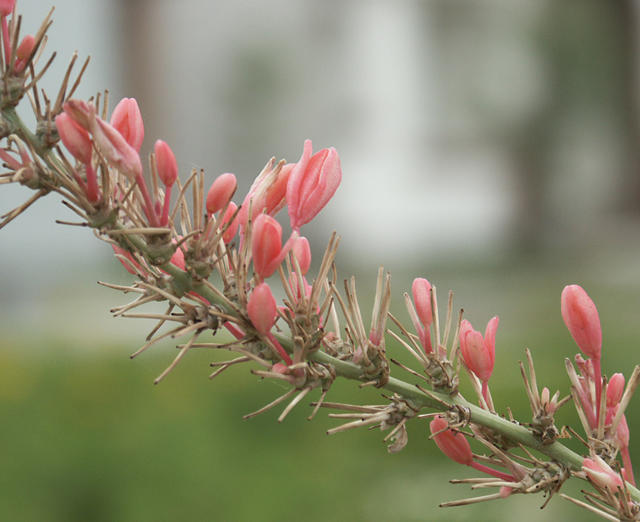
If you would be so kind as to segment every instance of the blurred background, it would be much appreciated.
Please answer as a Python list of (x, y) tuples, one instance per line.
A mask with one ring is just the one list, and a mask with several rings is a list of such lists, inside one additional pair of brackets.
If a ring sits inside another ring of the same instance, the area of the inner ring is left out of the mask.
[[(604, 332), (604, 371), (630, 374), (637, 355), (637, 315), (640, 308), (640, 148), (638, 23), (640, 7), (636, 1), (399, 0), (297, 1), (58, 0), (48, 44), (59, 56), (41, 86), (54, 94), (74, 49), (93, 58), (79, 93), (84, 98), (108, 87), (113, 105), (124, 96), (137, 98), (145, 121), (147, 153), (158, 137), (171, 144), (184, 177), (193, 168), (205, 168), (208, 182), (223, 171), (237, 174), (242, 195), (270, 156), (297, 161), (306, 137), (318, 148), (336, 146), (343, 165), (343, 184), (330, 204), (306, 230), (318, 259), (332, 229), (343, 236), (337, 264), (344, 278), (356, 273), (364, 304), (371, 301), (377, 267), (382, 264), (393, 274), (394, 310), (403, 318), (402, 294), (416, 275), (426, 277), (439, 288), (442, 301), (449, 287), (456, 292), (455, 302), (479, 330), (493, 314), (501, 317), (492, 390), (499, 409), (510, 405), (519, 419), (528, 415), (517, 366), (526, 345), (533, 350), (541, 383), (568, 392), (562, 361), (577, 351), (559, 316), (559, 295), (565, 283), (582, 283), (599, 307)], [(321, 413), (310, 423), (302, 407), (279, 425), (276, 411), (246, 422), (240, 418), (283, 392), (275, 384), (259, 382), (244, 369), (230, 370), (212, 382), (206, 379), (212, 354), (193, 352), (161, 386), (151, 383), (173, 357), (173, 344), (163, 342), (132, 363), (127, 356), (139, 347), (151, 325), (109, 317), (108, 310), (124, 298), (95, 284), (96, 280), (129, 281), (110, 249), (85, 230), (55, 225), (54, 220), (72, 217), (56, 198), (50, 196), (2, 231), (3, 247), (0, 259), (0, 440), (3, 472), (0, 476), (0, 516), (3, 520), (100, 521), (197, 520), (419, 521), (424, 520), (559, 520), (586, 515), (558, 497), (541, 512), (542, 497), (517, 497), (469, 508), (439, 509), (440, 501), (471, 496), (471, 492), (446, 480), (474, 475), (448, 462), (426, 438), (427, 425), (414, 422), (409, 429), (410, 445), (399, 455), (387, 455), (380, 432), (362, 431), (327, 437), (323, 432), (336, 424)], [(34, 32), (51, 6), (46, 0), (18, 2), (25, 31)], [(328, 400), (376, 404), (380, 395), (358, 391), (352, 383), (338, 383)], [(0, 211), (5, 212), (29, 196), (26, 188), (1, 187)], [(629, 412), (633, 455), (639, 452), (640, 415)], [(578, 424), (569, 407), (558, 422)]]

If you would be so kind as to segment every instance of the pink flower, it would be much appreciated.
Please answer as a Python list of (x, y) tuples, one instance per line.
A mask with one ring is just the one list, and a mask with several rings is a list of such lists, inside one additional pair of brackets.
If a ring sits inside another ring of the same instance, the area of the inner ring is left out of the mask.
[(574, 340), (581, 350), (589, 357), (599, 361), (601, 355), (602, 335), (601, 327), (598, 313), (595, 305), (583, 288), (578, 285), (568, 285), (563, 289), (561, 297), (561, 310), (564, 321)]
[[(230, 243), (235, 236), (237, 232), (239, 225), (239, 221), (236, 217), (233, 221), (225, 231), (222, 236), (223, 242), (226, 244)], [(225, 226), (231, 219), (237, 210), (237, 206), (234, 202), (230, 202), (222, 218), (220, 226), (221, 228)]]
[(178, 175), (178, 168), (175, 156), (167, 143), (161, 140), (157, 140), (154, 146), (154, 150), (156, 158), (156, 163), (158, 175), (165, 186), (170, 187), (175, 183)]
[(92, 152), (92, 142), (88, 132), (72, 119), (66, 112), (61, 112), (55, 119), (55, 123), (62, 142), (75, 159), (85, 164), (90, 163)]
[(304, 276), (308, 272), (311, 262), (311, 255), (310, 246), (308, 241), (306, 237), (300, 236), (293, 240), (292, 251), (297, 260), (300, 267), (300, 271)]
[(14, 68), (15, 72), (19, 73), (26, 67), (27, 61), (31, 56), (35, 46), (36, 41), (33, 35), (26, 35), (21, 42), (16, 50), (16, 60)]
[(264, 278), (271, 276), (276, 270), (282, 261), (286, 252), (282, 248), (282, 229), (279, 223), (273, 218), (266, 214), (260, 214), (256, 219), (253, 225), (252, 238), (252, 251), (254, 270), (259, 277)]
[(427, 279), (421, 278), (415, 278), (412, 284), (412, 294), (417, 317), (420, 323), (416, 323), (414, 317), (414, 325), (426, 354), (432, 353), (432, 349), (430, 331), (430, 326), (433, 320), (432, 311), (431, 295), (432, 289), (431, 285)]
[(460, 347), (463, 358), (466, 365), (484, 384), (488, 381), (493, 371), (495, 359), (495, 336), (499, 321), (497, 316), (491, 319), (487, 325), (484, 338), (480, 332), (474, 330), (470, 322), (465, 319), (461, 322), (460, 331)]
[(133, 98), (123, 98), (116, 106), (113, 111), (111, 118), (110, 123), (122, 136), (129, 145), (139, 152), (143, 142), (144, 136), (144, 126), (140, 110), (138, 106), (137, 101)]
[(209, 215), (216, 213), (227, 205), (235, 192), (237, 187), (237, 181), (235, 175), (231, 173), (224, 173), (216, 178), (209, 189), (206, 199), (206, 208)]
[(608, 384), (607, 389), (607, 394), (606, 401), (607, 408), (612, 408), (616, 406), (620, 401), (622, 397), (625, 385), (625, 379), (622, 373), (616, 373), (612, 375), (612, 376)]
[(122, 136), (114, 127), (100, 119), (96, 117), (92, 132), (95, 143), (97, 147), (106, 159), (108, 163), (133, 180), (137, 180), (142, 177), (142, 164), (138, 153)]
[(587, 475), (590, 481), (594, 483), (598, 487), (602, 489), (607, 489), (614, 492), (623, 485), (622, 480), (618, 474), (614, 472), (602, 458), (595, 456), (592, 458), (586, 458), (583, 460), (582, 469)]
[(17, 0), (0, 0), (0, 15), (2, 16), (6, 16), (10, 15), (13, 11), (16, 1)]
[(268, 284), (264, 282), (255, 287), (249, 298), (247, 305), (247, 313), (253, 325), (260, 334), (265, 335), (269, 333), (275, 322), (277, 314), (276, 302)]
[(473, 456), (470, 445), (465, 436), (461, 433), (456, 433), (449, 429), (447, 421), (442, 416), (436, 416), (430, 423), (430, 430), (432, 434), (439, 433), (433, 437), (440, 450), (451, 459), (460, 464), (471, 466), (473, 460)]
[(269, 162), (254, 181), (248, 193), (243, 202), (238, 217), (240, 223), (244, 230), (249, 218), (249, 207), (251, 207), (251, 220), (263, 212), (271, 216), (275, 216), (285, 205), (285, 196), (287, 188), (288, 179), (293, 168), (293, 164), (288, 164), (281, 167), (277, 166), (274, 169), (273, 162)]
[(305, 140), (303, 153), (298, 163), (294, 166), (288, 181), (286, 193), (286, 198), (292, 229), (297, 230), (303, 225), (309, 222), (318, 214), (331, 198), (339, 186), (342, 175), (339, 157), (334, 148), (321, 150), (312, 156), (312, 140)]

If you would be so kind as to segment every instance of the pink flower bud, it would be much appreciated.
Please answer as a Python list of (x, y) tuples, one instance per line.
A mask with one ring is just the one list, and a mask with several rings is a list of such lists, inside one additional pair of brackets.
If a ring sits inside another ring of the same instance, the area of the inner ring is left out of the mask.
[[(236, 215), (236, 217), (231, 224), (223, 234), (222, 238), (225, 244), (230, 243), (235, 236), (237, 232), (239, 225), (239, 221)], [(230, 221), (237, 209), (237, 206), (234, 202), (230, 202), (224, 215), (219, 226), (223, 227)]]
[(55, 119), (55, 123), (62, 142), (75, 159), (85, 164), (90, 163), (92, 152), (92, 141), (87, 131), (79, 125), (66, 113), (62, 111)]
[(586, 458), (583, 460), (582, 469), (587, 475), (590, 481), (594, 483), (598, 487), (602, 489), (608, 489), (612, 492), (614, 492), (623, 485), (622, 481), (619, 475), (613, 471), (609, 465), (601, 458), (595, 455), (594, 458)]
[(300, 160), (295, 166), (290, 174), (287, 186), (286, 197), (292, 229), (297, 230), (303, 225), (309, 222), (319, 213), (336, 191), (342, 178), (339, 156), (334, 148), (321, 150), (312, 156), (312, 140), (305, 140), (303, 152)]
[(67, 114), (79, 125), (87, 131), (92, 132), (96, 117), (96, 110), (94, 105), (78, 99), (69, 99), (63, 106), (63, 111)]
[(116, 168), (124, 174), (134, 180), (142, 175), (142, 166), (139, 154), (133, 147), (129, 145), (118, 131), (114, 127), (100, 119), (96, 118), (92, 131), (95, 143), (97, 147), (103, 155), (109, 164)]
[(300, 272), (304, 275), (308, 272), (311, 262), (311, 255), (310, 246), (308, 241), (306, 237), (300, 236), (294, 240), (292, 247), (292, 251), (297, 260), (300, 267)]
[(416, 312), (422, 324), (425, 328), (429, 328), (433, 320), (432, 311), (431, 293), (432, 287), (428, 280), (423, 278), (417, 278), (413, 280), (412, 289), (412, 294)]
[(611, 378), (609, 382), (607, 387), (607, 391), (606, 404), (607, 408), (612, 408), (616, 406), (620, 401), (622, 397), (624, 391), (625, 383), (625, 379), (622, 373), (615, 373)]
[(237, 187), (237, 181), (235, 175), (231, 173), (224, 173), (217, 177), (212, 184), (208, 192), (206, 200), (206, 208), (209, 215), (216, 213), (227, 205), (235, 192)]
[(252, 253), (254, 266), (254, 270), (262, 279), (271, 276), (276, 270), (282, 261), (283, 257), (282, 248), (282, 229), (279, 223), (273, 218), (266, 214), (260, 214), (256, 219), (253, 225), (252, 238)]
[(179, 246), (174, 252), (170, 260), (171, 263), (182, 270), (186, 269), (184, 254), (181, 248)]
[(267, 214), (274, 216), (284, 207), (286, 199), (286, 194), (289, 177), (294, 168), (295, 164), (286, 164), (281, 169), (274, 181), (266, 187), (264, 195), (264, 207)]
[(626, 416), (623, 414), (618, 424), (615, 437), (616, 442), (619, 448), (628, 448), (630, 439), (630, 433), (628, 425), (626, 420)]
[(253, 325), (260, 334), (265, 335), (269, 333), (275, 322), (277, 313), (276, 302), (268, 284), (264, 282), (255, 287), (249, 298), (247, 305), (247, 313)]
[(249, 207), (251, 207), (251, 219), (255, 219), (260, 214), (264, 212), (270, 216), (274, 216), (284, 207), (288, 180), (294, 165), (288, 164), (281, 167), (277, 166), (274, 169), (273, 162), (269, 162), (255, 180), (244, 200), (238, 217), (243, 230), (249, 219)]
[(16, 50), (16, 60), (14, 70), (18, 73), (22, 71), (25, 67), (28, 60), (32, 54), (36, 41), (33, 35), (26, 35), (21, 42)]
[(137, 101), (133, 98), (123, 98), (116, 106), (113, 111), (111, 118), (110, 123), (122, 136), (128, 144), (138, 152), (139, 152), (143, 142), (144, 136), (144, 126), (140, 110), (138, 106)]
[(598, 361), (601, 355), (602, 335), (601, 327), (598, 313), (595, 305), (583, 288), (578, 285), (568, 285), (563, 289), (561, 297), (561, 310), (564, 321), (574, 340), (581, 350), (588, 356)]
[(473, 461), (473, 455), (469, 443), (466, 438), (462, 433), (455, 433), (450, 429), (446, 429), (448, 425), (447, 421), (442, 416), (436, 416), (430, 423), (430, 430), (432, 434), (439, 433), (433, 437), (437, 445), (442, 452), (451, 459), (460, 464), (471, 466)]
[(470, 322), (465, 319), (461, 322), (460, 331), (460, 346), (462, 355), (465, 363), (468, 368), (475, 373), (482, 382), (486, 383), (489, 379), (493, 370), (495, 359), (495, 336), (499, 321), (497, 316), (491, 319), (488, 324), (483, 338), (480, 332), (474, 330)]
[(15, 6), (16, 0), (0, 0), (0, 15), (3, 16), (7, 16), (11, 14), (12, 13)]
[(165, 141), (157, 140), (154, 146), (154, 150), (156, 158), (156, 163), (158, 175), (165, 186), (170, 187), (175, 183), (178, 175), (178, 169), (175, 157), (171, 149)]

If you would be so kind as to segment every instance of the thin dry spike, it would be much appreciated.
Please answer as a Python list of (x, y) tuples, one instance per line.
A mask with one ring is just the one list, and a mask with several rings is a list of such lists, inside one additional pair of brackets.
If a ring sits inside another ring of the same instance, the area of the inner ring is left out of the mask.
[[(421, 345), (416, 341), (416, 337), (410, 333), (398, 319), (391, 313), (389, 313), (389, 316), (394, 323), (400, 328), (402, 334), (413, 344), (413, 348), (409, 347), (400, 337), (395, 334), (390, 330), (387, 331), (396, 338), (400, 342), (407, 347), (422, 364), (426, 364), (428, 361), (426, 354), (423, 353), (423, 349)], [(405, 296), (408, 297), (408, 294), (405, 293)], [(415, 310), (413, 312), (415, 315)]]
[(113, 284), (100, 281), (97, 281), (97, 284), (112, 289), (124, 292), (125, 293), (131, 292), (135, 292), (143, 294), (147, 292), (143, 290), (134, 286), (126, 286)]
[(381, 305), (381, 298), (383, 286), (384, 269), (383, 266), (379, 266), (376, 281), (376, 289), (374, 303), (372, 310), (371, 323), (371, 327), (373, 328), (377, 320)]
[(536, 398), (539, 398), (539, 392), (537, 384), (535, 368), (530, 350), (527, 348), (525, 348), (526, 355), (529, 369), (529, 373), (532, 391)]
[[(458, 357), (459, 347), (459, 335), (460, 327), (463, 315), (463, 309), (459, 309), (458, 318), (455, 332), (452, 341), (452, 347), (450, 359), (453, 363)], [(458, 359), (458, 371), (460, 364), (460, 359)]]
[(438, 308), (437, 303), (437, 291), (436, 286), (432, 286), (431, 291), (431, 303), (432, 307), (433, 321), (435, 333), (436, 347), (437, 353), (439, 356), (439, 349), (441, 345), (440, 329), (439, 322)]
[(286, 407), (278, 418), (278, 422), (282, 422), (286, 417), (299, 402), (311, 391), (312, 387), (305, 387)]
[(460, 506), (469, 505), (481, 502), (499, 499), (501, 498), (500, 493), (495, 493), (493, 494), (465, 499), (456, 501), (452, 501), (446, 502), (439, 504), (439, 507), (453, 507)]
[(217, 370), (210, 374), (208, 378), (212, 379), (216, 377), (224, 371), (230, 367), (236, 364), (247, 362), (251, 360), (249, 357), (243, 356), (232, 360), (220, 363), (211, 363), (211, 366), (221, 366)]
[(114, 236), (123, 235), (139, 234), (144, 235), (155, 235), (168, 234), (172, 231), (168, 228), (154, 227), (147, 227), (143, 228), (131, 228), (121, 229), (109, 230), (108, 234)]
[(411, 374), (424, 380), (429, 383), (429, 379), (425, 376), (419, 373), (408, 367), (396, 360), (392, 358), (389, 360)]
[(448, 296), (447, 314), (446, 317), (444, 334), (442, 344), (446, 347), (448, 343), (448, 340), (452, 323), (453, 311), (453, 299), (454, 293), (450, 289)]
[(111, 309), (110, 312), (116, 317), (120, 315), (129, 310), (147, 303), (158, 300), (156, 296), (144, 296), (142, 295), (130, 303), (117, 307)]
[(611, 433), (616, 433), (618, 425), (638, 385), (640, 377), (640, 366), (635, 366), (632, 374), (628, 382), (618, 407), (617, 412), (611, 424)]
[(408, 419), (405, 416), (394, 428), (383, 440), (383, 442), (386, 442), (394, 436), (398, 431), (404, 427)]
[(309, 421), (313, 419), (319, 410), (320, 407), (322, 406), (328, 392), (328, 388), (327, 390), (323, 390), (319, 399), (316, 403), (311, 403), (314, 407), (311, 414), (307, 419)]
[(192, 343), (197, 339), (198, 335), (199, 334), (195, 334), (186, 345), (182, 348), (178, 354), (169, 366), (154, 380), (154, 384), (157, 384), (163, 380), (176, 366), (184, 356), (190, 348)]
[(177, 199), (177, 203), (171, 213), (170, 218), (171, 223), (175, 220), (175, 216), (177, 212), (181, 206), (181, 204), (184, 200), (184, 195), (190, 184), (193, 180), (197, 172), (194, 170), (189, 177), (183, 187), (179, 179), (175, 180), (180, 189)]
[(358, 420), (348, 423), (342, 425), (338, 427), (327, 430), (326, 434), (331, 435), (352, 429), (356, 428), (361, 427), (369, 426), (377, 424), (385, 420), (389, 416), (385, 413), (381, 413), (381, 414), (373, 416), (365, 420)]
[(430, 391), (424, 388), (418, 384), (414, 385), (423, 393), (440, 404), (447, 410), (451, 409), (451, 405), (447, 403)]
[(77, 89), (86, 70), (90, 61), (90, 56), (87, 56), (79, 73), (75, 81), (66, 98), (67, 99), (71, 98)]
[(170, 336), (174, 332), (182, 328), (178, 327), (165, 333), (155, 338), (150, 340), (135, 352), (129, 356), (133, 359), (146, 350), (151, 346), (162, 339)]
[(43, 190), (40, 190), (25, 202), (19, 206), (8, 212), (0, 217), (5, 218), (0, 224), (0, 230), (16, 218), (27, 209), (41, 197), (45, 196), (47, 191)]
[(377, 406), (357, 405), (348, 404), (344, 403), (328, 402), (314, 402), (310, 404), (313, 406), (318, 406), (326, 408), (343, 410), (344, 411), (351, 411), (356, 412), (369, 413), (377, 411), (381, 407)]
[(291, 382), (291, 377), (277, 373), (272, 371), (252, 370), (251, 371), (252, 374), (257, 375), (264, 378), (272, 378), (278, 380), (282, 380), (287, 382)]
[[(246, 356), (243, 356), (227, 361), (214, 362), (210, 363), (210, 366), (213, 367), (229, 365), (233, 365), (236, 364), (250, 361), (250, 358)], [(201, 346), (196, 343), (195, 342), (192, 346), (192, 347)]]
[(532, 408), (534, 411), (538, 404), (539, 397), (534, 395), (532, 392), (530, 383), (527, 377), (524, 365), (520, 360), (519, 365), (521, 372), (522, 377), (525, 385), (525, 390)]
[[(166, 321), (164, 319), (160, 319), (162, 320), (159, 320), (155, 327), (150, 331), (146, 338), (148, 342), (163, 325)], [(171, 315), (172, 309), (176, 306), (172, 303), (170, 303), (166, 311), (165, 310), (165, 315)]]
[(61, 107), (65, 99), (66, 91), (71, 73), (75, 63), (78, 58), (78, 53), (74, 52), (67, 68), (56, 99), (54, 105), (54, 112), (57, 112), (57, 108)]
[[(51, 56), (37, 75), (30, 80), (30, 81), (24, 88), (25, 91), (31, 89), (32, 86), (36, 85), (39, 80), (41, 79), (53, 62), (56, 56), (57, 56), (57, 52), (53, 52)], [(51, 111), (46, 111), (49, 112)]]
[(349, 313), (347, 308), (335, 285), (331, 282), (329, 282), (330, 287), (332, 292), (340, 305), (343, 312), (343, 316), (347, 324), (348, 331), (355, 332), (355, 327), (351, 319), (351, 314)]
[(577, 392), (574, 386), (571, 389), (571, 393), (574, 403), (576, 411), (578, 415), (583, 426), (584, 431), (588, 434), (591, 433), (591, 428), (586, 417), (584, 412), (582, 408), (582, 405), (577, 395)]
[(420, 350), (416, 350), (407, 343), (394, 332), (390, 330), (386, 331), (395, 339), (403, 345), (407, 350), (412, 355), (422, 364), (426, 364), (427, 361)]
[(571, 502), (592, 512), (601, 517), (614, 522), (620, 522), (620, 519), (609, 514), (604, 511), (593, 506), (587, 503), (571, 497), (560, 492), (559, 496)]
[(177, 298), (171, 294), (153, 285), (143, 282), (139, 282), (140, 286), (147, 288), (163, 296), (171, 302), (175, 304), (180, 307), (181, 307), (185, 304)]
[[(606, 407), (606, 403), (608, 383), (606, 376), (603, 376), (603, 384), (601, 392), (599, 408), (599, 413), (597, 431), (597, 436), (598, 440), (602, 440), (604, 437), (605, 425)], [(616, 433), (612, 431), (611, 433)]]
[(476, 478), (456, 479), (450, 479), (448, 483), (455, 484), (474, 484), (490, 482), (494, 482), (496, 479), (492, 477), (480, 477)]
[(255, 411), (249, 414), (244, 415), (242, 418), (245, 420), (256, 416), (267, 411), (275, 406), (276, 406), (290, 397), (297, 391), (295, 388), (293, 388), (287, 392), (258, 410)]
[(373, 413), (331, 413), (327, 415), (329, 418), (346, 419), (355, 419), (364, 420), (370, 418), (370, 417), (380, 415), (377, 411)]
[(586, 440), (571, 427), (570, 426), (566, 426), (567, 430), (582, 443), (585, 447), (589, 447), (589, 446)]
[[(184, 317), (175, 315), (156, 314), (152, 313), (136, 313), (134, 314), (123, 314), (119, 317), (129, 318), (144, 319), (156, 319), (158, 320), (163, 319), (172, 321), (176, 321), (184, 324)], [(184, 328), (184, 326), (180, 326), (180, 330)]]

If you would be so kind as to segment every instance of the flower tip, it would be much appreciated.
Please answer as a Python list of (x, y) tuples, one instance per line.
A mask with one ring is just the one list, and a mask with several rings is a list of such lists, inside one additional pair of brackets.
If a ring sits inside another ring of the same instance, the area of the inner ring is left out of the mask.
[(253, 325), (260, 334), (265, 335), (269, 332), (275, 323), (277, 312), (276, 302), (268, 284), (263, 282), (255, 287), (249, 298), (247, 305), (247, 313)]
[(224, 173), (217, 177), (212, 184), (207, 194), (206, 201), (206, 208), (209, 215), (216, 213), (228, 204), (236, 190), (237, 186), (237, 181), (235, 175), (231, 173)]
[(586, 355), (594, 359), (600, 360), (602, 340), (602, 334), (599, 316), (596, 306), (583, 288), (575, 284), (565, 286), (561, 295), (561, 311), (563, 319), (571, 335), (578, 346)]
[(156, 163), (158, 175), (165, 186), (170, 187), (175, 183), (178, 175), (178, 169), (175, 155), (167, 143), (162, 140), (157, 140), (154, 145), (154, 151), (156, 158)]

